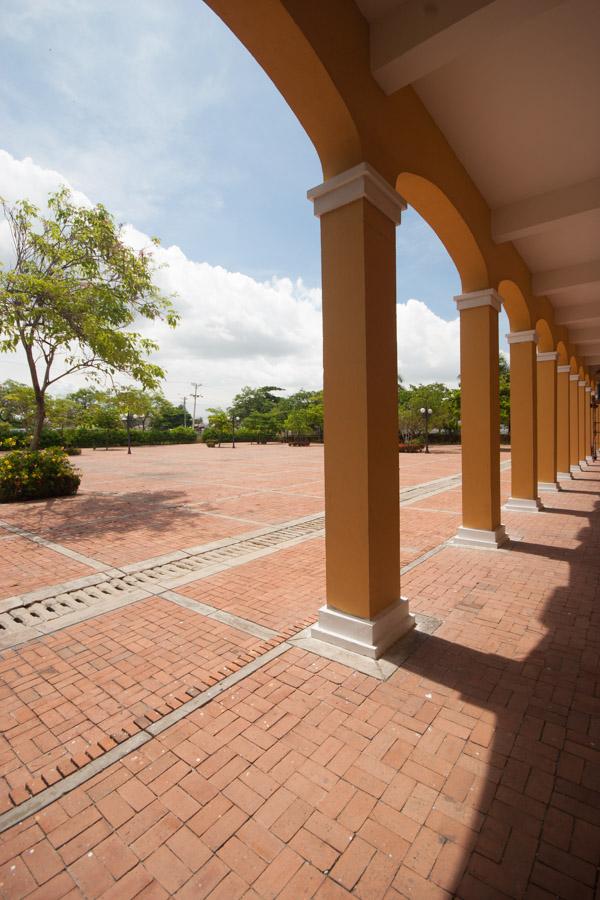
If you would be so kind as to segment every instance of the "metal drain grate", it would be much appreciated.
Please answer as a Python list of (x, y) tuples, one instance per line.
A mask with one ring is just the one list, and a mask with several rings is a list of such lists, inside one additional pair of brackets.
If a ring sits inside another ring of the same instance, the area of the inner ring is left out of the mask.
[(149, 566), (133, 573), (107, 578), (92, 585), (59, 592), (43, 599), (29, 602), (24, 598), (21, 604), (0, 612), (0, 639), (16, 637), (25, 630), (47, 630), (42, 626), (59, 618), (97, 606), (124, 599), (131, 600), (150, 595), (158, 587), (165, 589), (193, 580), (202, 571), (213, 569), (218, 570), (243, 561), (247, 557), (258, 557), (285, 543), (301, 540), (322, 531), (324, 527), (324, 516), (280, 528), (264, 534), (230, 543), (225, 546), (190, 554), (174, 561)]

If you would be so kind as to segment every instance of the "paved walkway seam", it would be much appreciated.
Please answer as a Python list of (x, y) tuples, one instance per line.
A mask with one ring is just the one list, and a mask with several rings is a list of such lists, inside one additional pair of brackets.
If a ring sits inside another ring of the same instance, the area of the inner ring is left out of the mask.
[(45, 808), (53, 802), (81, 785), (123, 758), (178, 722), (186, 716), (205, 705), (225, 691), (290, 649), (291, 645), (286, 640), (259, 656), (243, 667), (183, 704), (173, 711), (112, 748), (96, 759), (10, 810), (0, 815), (0, 833), (16, 825)]

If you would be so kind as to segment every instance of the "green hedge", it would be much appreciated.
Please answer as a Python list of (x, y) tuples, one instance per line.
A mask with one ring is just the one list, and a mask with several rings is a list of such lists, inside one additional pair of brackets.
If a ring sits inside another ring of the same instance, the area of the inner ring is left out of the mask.
[[(228, 443), (232, 443), (232, 431), (220, 433), (214, 428), (208, 427), (202, 432), (202, 442), (214, 441), (218, 444), (219, 442)], [(256, 442), (257, 437), (255, 432), (242, 428), (236, 429), (235, 436), (236, 443)], [(277, 436), (276, 432), (265, 434), (261, 434), (258, 438), (259, 443), (277, 440)]]
[[(52, 446), (87, 447), (104, 447), (127, 446), (128, 442), (127, 430), (123, 429), (75, 428), (61, 431), (43, 430), (40, 444), (45, 447)], [(197, 435), (193, 429), (181, 426), (164, 431), (152, 429), (144, 431), (138, 430), (131, 430), (131, 443), (134, 446), (168, 444), (191, 443), (196, 441)]]
[(77, 492), (80, 482), (80, 475), (67, 458), (64, 452), (58, 448), (50, 448), (39, 451), (30, 451), (18, 450), (10, 452), (0, 460), (0, 502), (12, 502), (72, 495)]

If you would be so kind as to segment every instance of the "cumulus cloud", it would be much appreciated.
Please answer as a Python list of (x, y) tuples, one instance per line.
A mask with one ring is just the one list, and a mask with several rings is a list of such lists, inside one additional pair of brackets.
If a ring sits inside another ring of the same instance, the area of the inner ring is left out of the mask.
[[(142, 331), (161, 345), (155, 360), (167, 370), (165, 393), (174, 401), (189, 393), (192, 380), (202, 382), (203, 407), (227, 404), (242, 385), (275, 384), (289, 391), (322, 387), (321, 289), (307, 286), (303, 281), (276, 277), (263, 281), (201, 261), (190, 260), (177, 245), (154, 249), (157, 266), (156, 282), (164, 293), (176, 295), (175, 304), (181, 316), (181, 325), (174, 331), (159, 323), (142, 324)], [(412, 299), (398, 306), (398, 353), (400, 370), (406, 382), (442, 381), (456, 384), (458, 369), (459, 320), (444, 321), (419, 300)], [(0, 149), (0, 194), (11, 200), (25, 196), (42, 206), (49, 191), (67, 182), (59, 173), (36, 165), (31, 159), (17, 160)], [(26, 365), (18, 354), (0, 356), (0, 380), (10, 377), (27, 381)], [(150, 246), (150, 237), (130, 224), (124, 228), (124, 239), (135, 249)], [(0, 231), (0, 259), (8, 260), (7, 234)], [(82, 382), (73, 380), (61, 385), (61, 390), (71, 390)], [(80, 203), (89, 202), (83, 193), (76, 194)]]
[(453, 385), (457, 384), (460, 366), (459, 357), (460, 323), (458, 318), (448, 321), (436, 315), (424, 302), (410, 298), (406, 303), (397, 305), (398, 361), (399, 370), (406, 383), (419, 383), (429, 381), (436, 381)]

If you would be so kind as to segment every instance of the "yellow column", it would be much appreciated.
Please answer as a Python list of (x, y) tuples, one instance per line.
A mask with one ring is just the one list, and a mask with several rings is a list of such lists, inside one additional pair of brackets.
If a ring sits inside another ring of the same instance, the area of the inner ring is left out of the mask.
[(592, 411), (591, 404), (591, 386), (587, 385), (586, 384), (585, 391), (585, 459), (587, 463), (593, 462), (592, 453), (592, 441), (591, 418)]
[(575, 374), (569, 374), (569, 404), (570, 426), (570, 471), (573, 473), (581, 471), (579, 460), (579, 391), (578, 387), (579, 379), (579, 375)]
[(510, 381), (511, 415), (510, 420), (511, 442), (511, 495), (504, 508), (511, 511), (537, 512), (542, 507), (538, 497), (537, 454), (537, 417), (536, 352), (537, 336), (535, 330), (508, 333), (507, 337), (510, 348)]
[(538, 352), (536, 376), (537, 388), (537, 454), (538, 476), (538, 492), (557, 491), (559, 488), (557, 480), (557, 379), (556, 362), (558, 358), (558, 352)]
[(557, 455), (557, 480), (562, 481), (571, 480), (570, 465), (570, 450), (569, 446), (570, 434), (569, 391), (569, 383), (570, 365), (557, 365), (557, 420), (556, 433)]
[(308, 192), (321, 223), (324, 359), (326, 558), (326, 605), (320, 609), (318, 624), (311, 630), (314, 638), (375, 658), (415, 625), (406, 600), (400, 597), (398, 440), (395, 253), (395, 229), (406, 203), (370, 165), (363, 163)]
[(498, 380), (498, 316), (501, 306), (500, 298), (494, 290), (487, 289), (478, 292), (468, 293), (455, 298), (460, 316), (461, 368), (462, 492), (462, 507), (463, 523), (452, 543), (460, 546), (496, 548), (507, 540), (500, 516), (500, 435)]
[(586, 457), (586, 439), (585, 441), (586, 429), (585, 423), (586, 417), (586, 398), (585, 389), (586, 385), (585, 381), (580, 379), (578, 382), (578, 408), (579, 412), (578, 421), (578, 441), (579, 463), (580, 467), (585, 467)]

